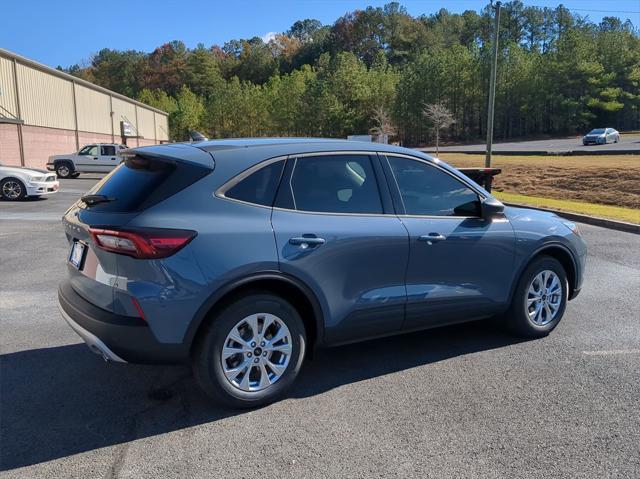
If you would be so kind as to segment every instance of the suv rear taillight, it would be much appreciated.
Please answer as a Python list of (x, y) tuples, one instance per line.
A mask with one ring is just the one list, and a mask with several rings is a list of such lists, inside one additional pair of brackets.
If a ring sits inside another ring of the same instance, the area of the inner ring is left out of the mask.
[(94, 242), (100, 249), (141, 259), (152, 259), (165, 258), (174, 254), (189, 243), (198, 234), (194, 231), (187, 230), (148, 228), (122, 229), (90, 228), (89, 230)]

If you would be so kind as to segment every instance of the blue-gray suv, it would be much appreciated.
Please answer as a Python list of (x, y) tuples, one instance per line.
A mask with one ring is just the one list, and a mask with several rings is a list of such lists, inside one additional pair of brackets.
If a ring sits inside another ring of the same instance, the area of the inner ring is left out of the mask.
[(455, 168), (416, 151), (386, 145), (336, 140), (298, 139), (247, 139), (164, 145), (127, 150), (124, 161), (67, 211), (62, 221), (69, 242), (68, 277), (58, 288), (62, 315), (93, 351), (112, 361), (155, 363), (190, 362), (199, 385), (213, 398), (243, 408), (274, 401), (293, 383), (307, 354), (316, 348), (484, 318), (498, 318), (519, 335), (538, 337), (548, 334), (561, 320), (568, 301), (580, 292), (587, 250), (575, 224), (545, 212), (505, 206)]

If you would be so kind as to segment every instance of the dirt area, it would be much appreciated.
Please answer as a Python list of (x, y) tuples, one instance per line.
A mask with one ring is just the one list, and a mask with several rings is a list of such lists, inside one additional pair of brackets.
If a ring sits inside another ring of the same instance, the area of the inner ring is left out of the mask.
[[(491, 166), (502, 168), (502, 173), (496, 177), (494, 184), (495, 190), (534, 196), (583, 201), (594, 203), (640, 209), (640, 155), (565, 156), (503, 156), (495, 155)], [(452, 154), (442, 153), (440, 158), (456, 167), (484, 167), (484, 156), (478, 155)]]

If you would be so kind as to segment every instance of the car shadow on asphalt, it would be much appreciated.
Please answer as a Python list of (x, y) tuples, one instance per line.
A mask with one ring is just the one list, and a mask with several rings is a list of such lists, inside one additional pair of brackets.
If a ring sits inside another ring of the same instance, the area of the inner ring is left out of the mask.
[[(208, 401), (198, 388), (186, 366), (153, 366), (106, 364), (89, 351), (83, 343), (66, 346), (17, 352), (0, 356), (0, 471), (31, 465), (126, 442), (216, 421), (246, 412), (222, 407)], [(312, 360), (307, 361), (288, 398), (299, 399), (315, 396), (339, 386), (369, 379), (475, 352), (500, 348), (520, 341), (480, 322), (414, 333), (318, 351)]]

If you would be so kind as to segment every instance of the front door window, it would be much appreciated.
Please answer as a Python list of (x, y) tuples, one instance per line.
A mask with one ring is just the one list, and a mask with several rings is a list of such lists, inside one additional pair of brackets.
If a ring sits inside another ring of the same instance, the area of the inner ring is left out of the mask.
[(79, 155), (88, 156), (98, 156), (98, 147), (95, 145), (89, 145), (84, 147), (80, 150)]

